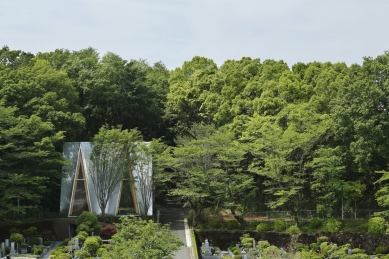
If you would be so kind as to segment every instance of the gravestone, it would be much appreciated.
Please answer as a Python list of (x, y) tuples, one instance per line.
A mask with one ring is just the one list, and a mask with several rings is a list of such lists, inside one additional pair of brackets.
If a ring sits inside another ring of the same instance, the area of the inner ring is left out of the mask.
[(5, 242), (5, 246), (8, 247), (10, 246), (9, 241), (9, 239), (6, 239)]
[(204, 250), (204, 254), (202, 256), (203, 259), (219, 259), (220, 257), (221, 256), (215, 255), (212, 254), (213, 247), (209, 244), (208, 239), (205, 239), (205, 241), (203, 245)]
[(78, 250), (80, 249), (79, 242), (79, 238), (75, 238), (74, 240), (75, 242), (74, 246), (75, 244), (75, 249)]
[(39, 245), (43, 245), (43, 238), (39, 238)]
[(15, 242), (11, 242), (11, 247), (10, 254), (12, 255), (16, 254), (15, 246)]
[(3, 251), (5, 247), (5, 243), (3, 241), (1, 244), (1, 248)]

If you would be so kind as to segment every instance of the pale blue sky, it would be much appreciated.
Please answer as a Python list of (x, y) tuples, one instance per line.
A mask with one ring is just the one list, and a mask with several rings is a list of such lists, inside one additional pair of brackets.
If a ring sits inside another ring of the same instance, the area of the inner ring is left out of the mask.
[(239, 59), (245, 55), (253, 58), (283, 60), (290, 66), (297, 62), (324, 61), (354, 63), (361, 63), (364, 56), (377, 56), (389, 49), (388, 16), (389, 0), (234, 0), (106, 0), (1, 0), (0, 5), (0, 46), (7, 45), (12, 49), (19, 49), (33, 53), (51, 51), (60, 48), (78, 50), (92, 46), (102, 55), (109, 51), (116, 53), (126, 60), (135, 59), (146, 59), (150, 64), (162, 60), (170, 70), (197, 55), (212, 58), (220, 67), (226, 59)]

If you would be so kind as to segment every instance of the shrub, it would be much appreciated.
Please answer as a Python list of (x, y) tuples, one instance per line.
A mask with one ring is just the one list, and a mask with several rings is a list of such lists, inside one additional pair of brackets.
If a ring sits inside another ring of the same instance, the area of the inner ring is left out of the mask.
[(304, 243), (296, 243), (295, 250), (295, 251), (299, 252), (303, 251), (307, 251), (309, 250), (308, 246), (303, 244)]
[(12, 242), (19, 243), (23, 242), (24, 239), (22, 234), (18, 233), (12, 233), (10, 237), (10, 241)]
[(366, 252), (366, 250), (358, 248), (354, 248), (353, 250), (352, 248), (352, 254), (365, 254)]
[(387, 248), (384, 246), (381, 245), (377, 247), (375, 251), (377, 255), (378, 254), (386, 254), (387, 252)]
[(4, 254), (7, 255), (10, 253), (10, 247), (6, 247), (8, 246), (4, 247)]
[(51, 241), (47, 240), (45, 241), (43, 241), (43, 245), (46, 246), (50, 246), (51, 245)]
[(268, 241), (258, 241), (257, 246), (258, 247), (260, 251), (264, 251), (266, 248), (270, 247), (270, 245)]
[(286, 227), (286, 223), (285, 219), (281, 218), (277, 218), (274, 223), (274, 230), (277, 232), (281, 232), (285, 231)]
[(60, 244), (59, 247), (67, 246), (69, 241), (71, 240), (69, 238), (65, 238)]
[(36, 227), (30, 227), (30, 228), (23, 230), (24, 235), (27, 237), (32, 237), (37, 235), (38, 234), (37, 229)]
[(265, 232), (269, 230), (270, 229), (268, 224), (266, 223), (261, 223), (257, 225), (256, 230), (259, 232)]
[(80, 231), (84, 231), (88, 233), (101, 229), (101, 226), (98, 224), (98, 220), (97, 216), (90, 212), (85, 211), (81, 213), (81, 215), (77, 217), (76, 223), (77, 227), (76, 231), (77, 233)]
[(368, 220), (368, 232), (372, 234), (381, 234), (385, 233), (385, 219), (384, 219), (380, 217), (374, 217)]
[(330, 218), (326, 220), (325, 219), (324, 226), (324, 230), (328, 232), (335, 232), (339, 231), (339, 230), (341, 226), (341, 222), (338, 220), (334, 218)]
[(116, 226), (108, 225), (104, 227), (100, 230), (100, 236), (105, 239), (110, 239), (115, 233), (116, 235), (117, 230)]
[(287, 229), (286, 230), (285, 232), (293, 234), (297, 234), (301, 233), (301, 230), (296, 226), (293, 225), (291, 226)]
[(89, 236), (87, 232), (83, 231), (79, 231), (75, 238), (77, 238), (81, 241), (84, 242), (88, 236)]
[(239, 223), (235, 220), (230, 220), (226, 222), (226, 225), (227, 229), (232, 230), (239, 229)]
[(253, 244), (254, 238), (250, 237), (250, 235), (249, 234), (245, 234), (239, 239), (241, 239), (241, 243), (244, 248), (252, 248), (253, 246)]
[(98, 257), (102, 257), (103, 253), (108, 251), (107, 250), (107, 249), (100, 247), (96, 252), (96, 256)]
[(329, 238), (326, 236), (321, 236), (317, 238), (317, 243), (319, 247), (322, 243), (326, 242), (329, 242)]
[(89, 237), (85, 240), (84, 244), (84, 248), (89, 252), (91, 252), (93, 253), (97, 251), (97, 250), (100, 246), (99, 242), (98, 241), (95, 237)]
[(316, 243), (311, 243), (309, 246), (311, 250), (316, 251), (319, 249), (319, 245)]
[(40, 241), (38, 237), (32, 237), (30, 240), (30, 245), (39, 245), (40, 243)]
[(82, 259), (85, 259), (91, 256), (90, 253), (84, 250), (77, 250), (76, 252), (75, 250), (75, 254), (78, 258)]
[(33, 251), (34, 255), (38, 255), (42, 254), (43, 250), (41, 247), (34, 247), (32, 251)]
[(210, 225), (209, 225), (211, 229), (221, 229), (222, 227), (222, 225), (220, 221), (216, 219), (215, 219), (211, 221)]
[(317, 229), (322, 226), (322, 222), (319, 218), (315, 217), (311, 219), (309, 223), (309, 227), (312, 229)]
[(242, 255), (234, 255), (234, 259), (242, 259)]

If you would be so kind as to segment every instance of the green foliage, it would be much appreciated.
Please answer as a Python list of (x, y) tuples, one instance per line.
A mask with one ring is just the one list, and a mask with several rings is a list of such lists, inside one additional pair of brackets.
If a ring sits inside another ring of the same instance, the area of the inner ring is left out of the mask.
[(326, 219), (324, 223), (324, 230), (328, 232), (336, 232), (340, 230), (341, 226), (342, 223), (338, 220), (334, 218), (328, 218), (330, 219)]
[(301, 233), (301, 230), (296, 226), (293, 225), (291, 226), (285, 230), (285, 232), (293, 234), (297, 234)]
[(84, 250), (77, 250), (76, 252), (75, 250), (75, 254), (78, 258), (82, 259), (85, 259), (91, 256), (91, 255), (88, 251)]
[(376, 254), (385, 254), (389, 251), (388, 250), (386, 246), (379, 245), (381, 246), (377, 246), (375, 250)]
[(10, 254), (10, 249), (11, 251), (10, 247), (4, 247), (4, 254), (6, 255)]
[(214, 220), (213, 219), (209, 225), (211, 229), (221, 229), (223, 226), (221, 222), (219, 221), (221, 220), (215, 219)]
[(40, 244), (40, 240), (39, 237), (32, 237), (30, 240), (30, 245), (39, 245)]
[(34, 247), (32, 250), (35, 256), (36, 255), (41, 255), (43, 251), (43, 248), (39, 247)]
[(88, 233), (99, 230), (102, 227), (98, 224), (98, 220), (97, 216), (90, 212), (84, 211), (77, 217), (76, 224), (77, 225), (76, 232), (84, 231)]
[(366, 250), (358, 248), (353, 248), (352, 250), (352, 254), (365, 254), (366, 252)]
[(83, 242), (87, 239), (85, 238), (88, 238), (89, 235), (88, 234), (86, 231), (79, 231), (75, 237), (76, 238), (77, 238)]
[(277, 218), (274, 223), (274, 230), (277, 232), (283, 232), (285, 231), (287, 226), (286, 223), (285, 219), (281, 218)]
[(250, 237), (250, 235), (248, 234), (242, 234), (244, 235), (240, 237), (241, 243), (242, 246), (247, 249), (253, 247), (254, 238)]
[(320, 219), (316, 217), (312, 218), (309, 222), (309, 227), (312, 229), (317, 229), (321, 227), (322, 226), (322, 222), (321, 219)]
[(96, 255), (97, 257), (101, 257), (103, 254), (103, 253), (107, 252), (107, 249), (102, 247), (98, 248), (98, 250), (96, 251)]
[(368, 220), (368, 232), (374, 234), (381, 234), (385, 233), (386, 229), (386, 222), (384, 218), (378, 217), (373, 217)]
[(309, 251), (309, 247), (306, 245), (302, 243), (296, 243), (295, 250), (296, 252)]
[(238, 221), (234, 220), (230, 220), (225, 223), (226, 224), (226, 228), (230, 230), (234, 230), (239, 229), (239, 225)]
[(51, 241), (47, 240), (45, 240), (44, 242), (43, 240), (43, 245), (46, 246), (50, 246), (51, 245)]
[(20, 244), (22, 241), (23, 243), (24, 238), (22, 234), (16, 233), (12, 233), (10, 237), (10, 241), (13, 242)]
[(256, 228), (257, 231), (260, 232), (265, 232), (269, 230), (270, 228), (268, 224), (269, 223), (259, 223)]
[(168, 225), (163, 226), (150, 220), (148, 221), (133, 217), (120, 217), (120, 223), (117, 225), (118, 231), (112, 238), (113, 249), (103, 253), (102, 258), (108, 257), (109, 258), (139, 258), (143, 259), (152, 258), (162, 258), (165, 256), (170, 257), (173, 251), (178, 251), (183, 244), (182, 241), (171, 233)]
[(67, 246), (70, 240), (69, 238), (65, 238), (60, 244), (59, 246), (62, 247), (60, 246), (64, 247), (62, 246)]
[(257, 246), (258, 247), (260, 251), (264, 251), (266, 248), (270, 247), (270, 245), (268, 241), (258, 241)]
[(321, 236), (317, 238), (317, 243), (319, 247), (322, 243), (326, 242), (329, 242), (329, 238), (326, 236)]
[(84, 249), (88, 251), (89, 253), (94, 254), (100, 246), (100, 244), (98, 240), (93, 236), (91, 237), (87, 237), (84, 243)]
[(23, 230), (23, 234), (27, 237), (32, 237), (38, 234), (37, 229), (36, 227), (30, 227), (30, 228)]

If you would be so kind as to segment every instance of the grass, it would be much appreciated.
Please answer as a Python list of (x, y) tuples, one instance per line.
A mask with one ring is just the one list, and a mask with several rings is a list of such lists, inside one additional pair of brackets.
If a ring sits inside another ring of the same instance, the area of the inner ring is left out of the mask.
[(194, 229), (192, 228), (190, 228), (191, 238), (194, 256), (194, 258), (199, 258), (198, 253), (196, 241), (194, 233)]

